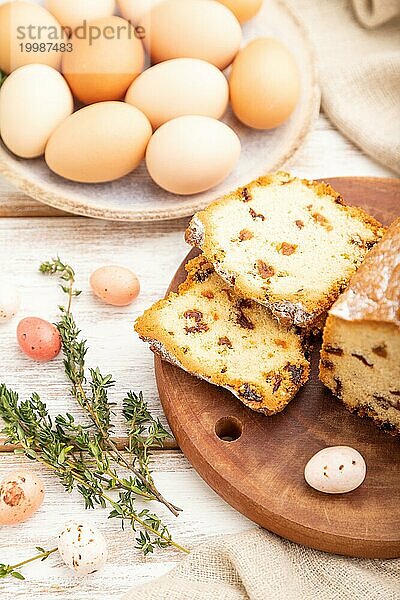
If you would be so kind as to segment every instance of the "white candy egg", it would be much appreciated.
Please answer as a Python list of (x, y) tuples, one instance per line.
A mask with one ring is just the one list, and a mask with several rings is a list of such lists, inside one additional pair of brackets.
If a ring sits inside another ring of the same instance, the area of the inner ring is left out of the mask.
[(12, 319), (16, 315), (19, 310), (20, 306), (20, 297), (19, 293), (17, 289), (13, 284), (13, 283), (5, 279), (0, 279), (0, 324), (8, 321)]
[(306, 482), (315, 489), (322, 492), (332, 494), (337, 494), (350, 492), (360, 486), (364, 480), (366, 475), (366, 464), (361, 454), (356, 450), (347, 446), (335, 446), (326, 448), (321, 450), (312, 457), (306, 465), (304, 474)]
[(58, 549), (61, 556), (66, 565), (78, 575), (84, 576), (99, 570), (106, 562), (108, 553), (106, 540), (101, 532), (87, 524), (82, 524), (81, 522), (69, 521), (64, 527), (58, 538)]

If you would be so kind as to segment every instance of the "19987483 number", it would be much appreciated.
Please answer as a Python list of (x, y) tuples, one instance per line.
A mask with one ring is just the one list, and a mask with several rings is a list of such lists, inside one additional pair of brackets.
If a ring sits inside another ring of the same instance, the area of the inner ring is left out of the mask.
[(73, 48), (72, 43), (61, 43), (43, 42), (39, 43), (33, 42), (27, 42), (25, 43), (20, 43), (19, 46), (21, 51), (36, 53), (39, 52), (43, 53), (48, 52), (72, 52)]

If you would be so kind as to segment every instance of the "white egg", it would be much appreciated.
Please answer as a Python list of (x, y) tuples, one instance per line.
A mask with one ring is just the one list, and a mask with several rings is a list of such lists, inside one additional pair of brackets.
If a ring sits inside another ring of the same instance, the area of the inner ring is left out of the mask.
[(8, 76), (0, 90), (0, 129), (3, 142), (16, 155), (23, 158), (35, 158), (44, 154), (46, 145), (53, 132), (73, 111), (74, 104), (72, 94), (63, 76), (56, 70), (46, 65), (38, 64), (29, 64), (18, 69)]
[(83, 576), (93, 573), (101, 568), (106, 563), (108, 554), (107, 543), (102, 533), (98, 530), (88, 525), (81, 522), (69, 521), (64, 527), (58, 538), (58, 549), (61, 556), (66, 565), (78, 575)]
[(366, 464), (361, 454), (356, 450), (347, 446), (335, 446), (322, 449), (311, 458), (305, 467), (304, 476), (307, 483), (316, 490), (326, 493), (333, 494), (347, 493), (359, 487), (364, 481), (366, 474)]
[(2, 278), (0, 281), (0, 324), (11, 320), (18, 313), (20, 306), (20, 296), (18, 291), (11, 281)]
[(151, 138), (146, 151), (146, 163), (148, 171), (153, 180), (162, 188), (174, 194), (189, 195), (199, 193), (212, 188), (222, 182), (234, 169), (239, 159), (241, 151), (241, 144), (238, 136), (228, 125), (210, 117), (195, 115), (185, 115), (169, 121), (158, 128)]

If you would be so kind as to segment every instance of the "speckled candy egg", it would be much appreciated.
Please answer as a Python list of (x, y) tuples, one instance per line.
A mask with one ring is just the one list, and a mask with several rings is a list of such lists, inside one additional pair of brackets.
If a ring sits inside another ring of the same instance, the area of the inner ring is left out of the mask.
[(17, 313), (20, 307), (20, 296), (16, 287), (9, 281), (1, 279), (0, 282), (0, 324), (8, 321), (12, 319)]
[(36, 512), (43, 502), (44, 496), (44, 485), (40, 478), (28, 470), (20, 470), (9, 473), (0, 483), (0, 525), (13, 525), (21, 523), (27, 520)]
[(136, 298), (140, 291), (140, 284), (136, 275), (127, 268), (119, 266), (104, 266), (93, 272), (90, 278), (90, 283), (93, 293), (100, 299), (106, 303), (115, 306), (126, 306), (132, 303)]
[(94, 528), (86, 524), (80, 522), (70, 521), (65, 526), (58, 539), (58, 549), (61, 556), (66, 565), (78, 575), (83, 576), (90, 574), (100, 569), (106, 562), (108, 553), (106, 540), (101, 532)]
[(366, 474), (366, 464), (361, 454), (356, 450), (347, 446), (335, 446), (322, 449), (310, 459), (305, 468), (304, 476), (308, 484), (315, 489), (322, 492), (332, 494), (338, 494), (350, 492), (360, 486), (364, 481)]
[(52, 324), (42, 319), (35, 317), (28, 317), (20, 321), (17, 328), (17, 338), (19, 346), (24, 353), (34, 360), (41, 362), (47, 362), (55, 358), (59, 353), (61, 349), (61, 340), (60, 335), (56, 327)]

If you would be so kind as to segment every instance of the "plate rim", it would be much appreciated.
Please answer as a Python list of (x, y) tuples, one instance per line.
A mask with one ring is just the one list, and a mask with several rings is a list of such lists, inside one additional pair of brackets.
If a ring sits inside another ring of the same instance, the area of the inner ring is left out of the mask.
[[(188, 217), (205, 207), (211, 200), (196, 198), (189, 202), (182, 196), (181, 202), (165, 199), (165, 208), (140, 210), (118, 209), (110, 209), (107, 205), (89, 206), (73, 194), (69, 195), (65, 189), (62, 195), (49, 189), (43, 184), (38, 183), (21, 171), (25, 160), (14, 155), (0, 143), (0, 175), (17, 188), (38, 202), (69, 213), (87, 217), (120, 222), (143, 222), (168, 221)], [(292, 20), (303, 39), (305, 49), (309, 58), (309, 69), (311, 84), (309, 103), (307, 107), (306, 115), (289, 147), (288, 146), (265, 171), (272, 172), (284, 167), (285, 163), (295, 155), (319, 116), (321, 104), (321, 93), (317, 71), (317, 62), (315, 52), (305, 26), (294, 12), (281, 0), (273, 0), (277, 7)]]

